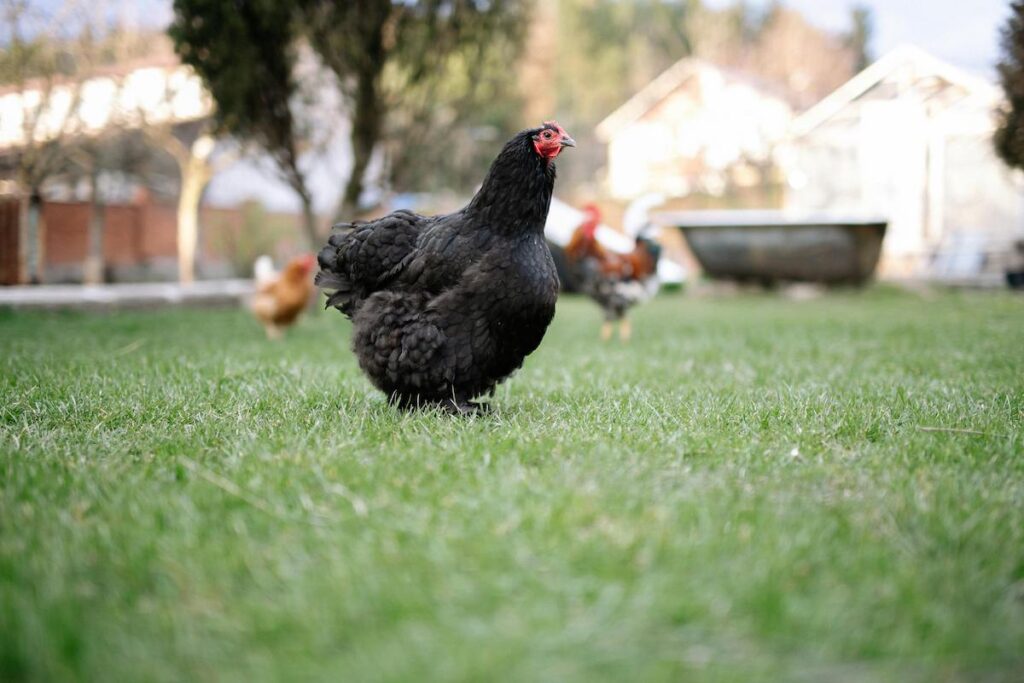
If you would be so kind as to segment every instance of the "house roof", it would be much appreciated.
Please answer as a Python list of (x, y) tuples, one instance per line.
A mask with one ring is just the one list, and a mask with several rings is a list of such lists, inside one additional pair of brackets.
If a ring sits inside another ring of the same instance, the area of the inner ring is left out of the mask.
[(838, 114), (874, 87), (883, 82), (902, 66), (913, 66), (920, 73), (939, 77), (951, 85), (963, 89), (967, 97), (976, 97), (995, 102), (998, 97), (998, 89), (986, 80), (972, 75), (939, 59), (915, 46), (906, 45), (897, 48), (873, 63), (801, 115), (793, 122), (793, 134), (798, 137), (809, 133)]
[(762, 91), (785, 101), (785, 96), (781, 94), (776, 95), (774, 87), (748, 75), (728, 69), (698, 58), (688, 57), (680, 60), (659, 75), (598, 124), (596, 130), (599, 139), (606, 142), (620, 129), (642, 117), (682, 85), (691, 77), (703, 72), (714, 71), (722, 74), (734, 81), (745, 82)]
[(621, 127), (639, 118), (695, 74), (703, 64), (700, 60), (692, 58), (684, 58), (659, 75), (598, 124), (596, 129), (599, 139), (606, 141)]

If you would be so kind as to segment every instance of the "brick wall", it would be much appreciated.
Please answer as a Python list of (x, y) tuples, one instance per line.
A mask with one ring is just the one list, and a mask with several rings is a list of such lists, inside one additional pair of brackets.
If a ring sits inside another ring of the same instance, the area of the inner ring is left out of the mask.
[[(267, 213), (254, 203), (231, 209), (203, 207), (200, 212), (200, 239), (197, 270), (200, 277), (250, 276), (254, 257), (266, 253), (279, 262), (301, 251), (303, 243), (297, 215)], [(112, 281), (174, 280), (177, 276), (177, 218), (175, 205), (144, 201), (133, 204), (104, 206), (104, 261), (106, 279)], [(81, 283), (88, 247), (89, 204), (84, 202), (43, 202), (39, 228), (40, 250), (43, 260), (43, 283)], [(0, 196), (0, 285), (19, 284), (19, 199)]]
[[(137, 264), (156, 258), (176, 258), (176, 215), (173, 207), (154, 204), (139, 205), (113, 205), (104, 207), (104, 260), (110, 266)], [(85, 260), (88, 250), (88, 226), (90, 215), (90, 205), (78, 202), (47, 202), (43, 205), (44, 243), (47, 266), (76, 264)]]
[[(203, 207), (200, 212), (200, 237), (197, 270), (200, 277), (249, 276), (254, 255), (268, 253), (278, 260), (292, 256), (302, 247), (298, 216), (287, 214), (269, 214), (254, 204), (230, 209)], [(104, 255), (106, 280), (117, 281), (175, 280), (177, 276), (177, 218), (175, 205), (144, 201), (136, 204), (104, 206)], [(89, 204), (82, 202), (44, 202), (41, 219), (41, 245), (44, 256), (44, 281), (50, 283), (81, 282), (88, 249)], [(17, 215), (15, 210), (12, 230), (15, 242), (11, 250), (17, 255)], [(0, 246), (6, 259), (5, 230), (0, 220)], [(13, 284), (14, 280), (0, 279), (0, 283)]]
[(0, 285), (11, 285), (16, 284), (20, 281), (19, 264), (19, 225), (20, 199), (0, 197)]

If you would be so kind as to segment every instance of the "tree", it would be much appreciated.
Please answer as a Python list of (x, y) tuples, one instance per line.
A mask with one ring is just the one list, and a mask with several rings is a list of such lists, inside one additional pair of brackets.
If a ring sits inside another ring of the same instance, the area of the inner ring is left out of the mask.
[[(479, 183), (493, 159), (497, 147), (523, 124), (523, 101), (517, 88), (508, 86), (517, 73), (508, 67), (518, 61), (522, 47), (521, 27), (517, 22), (508, 32), (502, 32), (491, 42), (467, 41), (448, 56), (443, 70), (401, 89), (401, 97), (389, 110), (382, 144), (387, 164), (385, 174), (391, 188), (397, 191), (435, 191), (447, 189), (471, 190)], [(555, 107), (551, 106), (533, 118), (526, 118), (527, 125), (535, 125), (553, 116)], [(384, 84), (389, 85), (387, 73)]]
[(67, 98), (69, 112), (74, 111), (78, 98), (77, 88), (59, 85), (61, 79), (73, 73), (75, 65), (70, 52), (62, 49), (46, 29), (55, 18), (43, 13), (26, 0), (3, 0), (0, 9), (3, 13), (0, 34), (4, 47), (0, 55), (0, 83), (11, 87), (20, 95), (14, 109), (6, 112), (20, 123), (19, 140), (8, 153), (5, 162), (10, 165), (15, 183), (27, 200), (23, 201), (19, 223), (19, 268), (23, 281), (38, 282), (42, 279), (41, 230), (42, 189), (44, 182), (61, 168), (61, 140), (67, 136), (72, 125), (72, 116), (46, 117), (55, 98)]
[(790, 99), (800, 107), (809, 107), (846, 82), (855, 72), (856, 55), (840, 36), (830, 34), (813, 25), (800, 13), (779, 4), (768, 11), (761, 29), (744, 65), (746, 70), (770, 81), (783, 85), (790, 92)]
[[(103, 65), (124, 63), (137, 54), (140, 42), (138, 34), (116, 27), (108, 27), (102, 11), (69, 3), (65, 8), (76, 11), (83, 23), (77, 36), (59, 43), (63, 62), (69, 65), (66, 79), (72, 82), (77, 102), (65, 115), (65, 134), (56, 139), (59, 149), (56, 174), (86, 180), (90, 210), (87, 231), (87, 254), (84, 266), (83, 280), (87, 284), (98, 284), (105, 280), (104, 238), (106, 229), (106, 197), (102, 185), (107, 176), (113, 174), (139, 179), (153, 153), (138, 130), (133, 131), (118, 117), (114, 107), (105, 126), (99, 131), (87, 131), (86, 118), (79, 104), (87, 108), (86, 97), (78, 97)], [(117, 77), (108, 77), (116, 91), (124, 87)], [(48, 110), (41, 113), (45, 117), (52, 116), (53, 112), (48, 102)]]
[(1002, 57), (998, 65), (999, 78), (1005, 94), (1005, 101), (998, 114), (998, 124), (994, 139), (996, 152), (1006, 164), (1013, 168), (1024, 168), (1024, 0), (1015, 0), (1011, 5), (1011, 16), (1002, 30), (1001, 37)]
[(692, 26), (703, 9), (697, 0), (666, 2), (658, 0), (638, 0), (631, 2), (616, 0), (562, 0), (558, 6), (558, 56), (556, 69), (557, 117), (560, 123), (576, 136), (580, 147), (560, 162), (559, 171), (569, 182), (593, 180), (594, 171), (605, 161), (604, 148), (593, 133), (596, 125), (675, 62), (692, 54), (701, 32)]
[(104, 237), (106, 224), (105, 217), (107, 200), (102, 186), (105, 173), (117, 172), (129, 175), (135, 175), (150, 153), (148, 148), (141, 144), (140, 136), (111, 131), (106, 134), (81, 138), (74, 143), (64, 146), (63, 153), (66, 158), (64, 174), (73, 179), (82, 178), (86, 183), (90, 210), (87, 231), (87, 253), (84, 266), (83, 281), (87, 284), (99, 284), (105, 280)]
[(298, 87), (295, 76), (296, 52), (295, 16), (291, 3), (277, 0), (174, 0), (174, 18), (169, 33), (182, 60), (194, 68), (202, 78), (217, 106), (216, 119), (219, 130), (255, 143), (272, 157), (283, 177), (299, 197), (302, 207), (304, 231), (311, 247), (318, 242), (316, 221), (306, 175), (299, 162), (304, 131), (297, 110)]
[[(490, 63), (494, 54), (502, 54), (514, 64), (523, 36), (530, 3), (519, 0), (423, 0), (417, 2), (393, 0), (299, 0), (305, 34), (322, 62), (335, 76), (352, 122), (351, 137), (353, 165), (337, 214), (349, 218), (358, 206), (372, 157), (386, 137), (401, 141), (402, 150), (412, 149), (462, 118), (473, 99), (465, 94), (473, 90), (483, 65)], [(457, 92), (446, 92), (461, 68), (466, 77)], [(513, 69), (507, 69), (506, 79), (514, 78)], [(408, 163), (408, 155), (400, 163)]]
[(217, 170), (233, 160), (233, 155), (220, 156), (214, 165), (213, 157), (217, 144), (209, 129), (208, 121), (200, 121), (187, 125), (145, 126), (143, 130), (147, 138), (171, 157), (176, 164), (180, 181), (177, 208), (177, 242), (179, 281), (185, 285), (194, 281), (199, 229), (199, 209), (203, 192)]
[[(116, 71), (102, 73), (103, 68), (151, 56), (155, 48), (151, 37), (110, 23), (108, 14), (90, 3), (73, 0), (51, 4), (46, 12), (24, 0), (2, 0), (3, 21), (0, 32), (5, 47), (0, 53), (0, 82), (11, 87), (11, 97), (6, 98), (0, 121), (7, 117), (15, 125), (3, 127), (10, 145), (4, 151), (3, 161), (22, 193), (28, 196), (20, 222), (23, 270), (28, 281), (41, 280), (42, 203), (47, 187), (60, 180), (73, 185), (83, 182), (89, 189), (91, 212), (87, 230), (86, 282), (102, 280), (104, 218), (102, 180), (112, 172), (137, 178), (142, 158), (151, 156), (140, 136), (126, 136), (122, 130), (139, 128), (139, 122), (121, 120), (115, 107), (105, 114), (108, 118), (101, 130), (95, 129), (97, 95), (108, 87), (121, 88)], [(91, 103), (85, 92), (92, 89)]]
[(851, 8), (851, 28), (846, 37), (846, 44), (854, 53), (856, 61), (855, 70), (859, 72), (866, 68), (872, 61), (870, 46), (874, 29), (873, 16), (870, 8), (863, 5), (857, 5)]

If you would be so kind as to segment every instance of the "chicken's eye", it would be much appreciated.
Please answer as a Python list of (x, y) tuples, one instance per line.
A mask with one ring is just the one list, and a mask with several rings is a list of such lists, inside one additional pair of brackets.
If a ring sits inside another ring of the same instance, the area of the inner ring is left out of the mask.
[(551, 139), (553, 134), (550, 130), (546, 130), (542, 135), (545, 139)]

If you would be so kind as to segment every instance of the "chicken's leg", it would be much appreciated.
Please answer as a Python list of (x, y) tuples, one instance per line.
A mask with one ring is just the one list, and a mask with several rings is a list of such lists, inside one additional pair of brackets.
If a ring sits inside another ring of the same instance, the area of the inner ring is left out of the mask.
[(629, 342), (632, 335), (632, 326), (629, 318), (624, 317), (620, 322), (619, 331), (619, 337), (622, 342)]
[(603, 324), (601, 330), (600, 336), (601, 340), (606, 342), (610, 340), (613, 334), (613, 322), (606, 320)]

